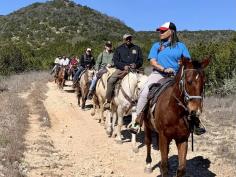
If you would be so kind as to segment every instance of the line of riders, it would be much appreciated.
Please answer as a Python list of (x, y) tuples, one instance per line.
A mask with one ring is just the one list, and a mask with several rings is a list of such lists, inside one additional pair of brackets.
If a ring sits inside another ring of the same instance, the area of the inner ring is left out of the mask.
[[(58, 73), (59, 67), (62, 66), (67, 66), (67, 70), (72, 72), (73, 82), (74, 87), (79, 81), (82, 72), (88, 68), (95, 68), (95, 72), (89, 88), (88, 99), (92, 99), (96, 86), (97, 81), (101, 78), (103, 74), (108, 72), (107, 68), (115, 68), (115, 70), (107, 81), (106, 100), (104, 104), (104, 109), (110, 110), (113, 97), (115, 86), (119, 79), (121, 73), (134, 69), (140, 69), (143, 64), (143, 55), (140, 47), (132, 43), (133, 36), (130, 34), (125, 34), (123, 37), (123, 43), (113, 51), (112, 42), (107, 41), (104, 46), (105, 49), (98, 55), (96, 62), (93, 56), (91, 48), (87, 48), (84, 54), (80, 57), (80, 61), (74, 56), (70, 61), (66, 56), (56, 58), (54, 67), (51, 71)], [(143, 111), (148, 101), (147, 97), (152, 84), (157, 82), (166, 77), (174, 77), (180, 68), (180, 62), (182, 57), (191, 60), (191, 58), (188, 50), (184, 43), (179, 41), (175, 24), (171, 22), (166, 22), (156, 30), (159, 31), (160, 41), (153, 44), (148, 55), (148, 59), (153, 69), (139, 95), (136, 108), (137, 117), (135, 123), (129, 129), (131, 133), (137, 134), (139, 131), (142, 124)], [(203, 125), (199, 121), (194, 124), (194, 134), (201, 135), (206, 131)]]

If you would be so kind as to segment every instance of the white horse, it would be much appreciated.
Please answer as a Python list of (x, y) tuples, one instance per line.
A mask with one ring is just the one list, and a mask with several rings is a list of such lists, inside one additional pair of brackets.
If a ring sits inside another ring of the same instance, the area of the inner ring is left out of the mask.
[[(132, 115), (132, 123), (136, 122), (135, 121), (136, 115), (136, 103), (138, 99), (138, 96), (144, 84), (147, 80), (147, 76), (136, 72), (129, 72), (122, 80), (120, 86), (120, 88), (116, 88), (115, 91), (114, 97), (112, 101), (111, 107), (111, 111), (108, 111), (107, 115), (105, 129), (106, 127), (107, 134), (112, 135), (112, 137), (115, 137), (116, 142), (120, 144), (123, 142), (121, 136), (121, 129), (123, 125), (123, 117), (128, 115)], [(138, 148), (136, 145), (136, 135), (132, 133), (132, 148), (134, 152), (138, 152)], [(116, 122), (117, 120), (117, 126), (115, 126)]]
[(102, 75), (102, 76), (97, 82), (94, 96), (93, 97), (93, 111), (91, 113), (92, 116), (94, 116), (96, 112), (97, 110), (99, 114), (99, 122), (102, 124), (104, 124), (105, 120), (104, 111), (104, 105), (106, 98), (107, 82), (109, 77), (115, 72), (115, 68), (111, 68), (107, 67), (106, 66), (107, 72)]

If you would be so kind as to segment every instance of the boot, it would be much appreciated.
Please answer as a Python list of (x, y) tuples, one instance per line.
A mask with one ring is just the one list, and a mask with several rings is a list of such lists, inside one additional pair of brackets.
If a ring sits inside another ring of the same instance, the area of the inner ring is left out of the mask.
[(193, 133), (196, 135), (201, 135), (205, 133), (206, 131), (205, 127), (200, 123), (199, 124), (195, 124), (194, 126)]
[(134, 134), (138, 134), (140, 131), (142, 126), (144, 113), (143, 111), (140, 113), (139, 113), (136, 119), (134, 124), (131, 124), (131, 125), (128, 129), (129, 132)]
[(89, 90), (89, 92), (87, 98), (89, 100), (91, 100), (93, 97), (93, 90)]
[(201, 124), (201, 122), (199, 118), (195, 116), (192, 117), (193, 125), (193, 133), (196, 135), (201, 135), (205, 133), (206, 131), (205, 127)]

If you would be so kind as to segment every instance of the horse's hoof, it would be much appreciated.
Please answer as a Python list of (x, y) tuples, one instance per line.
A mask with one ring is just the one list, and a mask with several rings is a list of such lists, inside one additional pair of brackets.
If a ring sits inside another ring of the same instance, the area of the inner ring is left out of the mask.
[(145, 166), (144, 173), (149, 174), (151, 174), (153, 172), (152, 168), (146, 167)]
[(117, 144), (123, 144), (123, 141), (121, 140), (115, 139), (117, 140), (115, 140)]
[(132, 149), (134, 153), (138, 153), (139, 151), (138, 147), (135, 147)]
[(111, 131), (106, 131), (106, 133), (110, 138), (111, 136)]

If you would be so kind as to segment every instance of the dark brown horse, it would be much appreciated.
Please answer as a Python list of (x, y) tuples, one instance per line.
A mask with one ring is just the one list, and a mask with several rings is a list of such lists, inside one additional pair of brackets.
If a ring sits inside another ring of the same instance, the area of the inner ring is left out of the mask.
[[(152, 163), (151, 154), (151, 131), (155, 131), (158, 132), (157, 140), (158, 144), (161, 154), (161, 171), (162, 177), (168, 177), (168, 161), (169, 145), (172, 140), (175, 140), (177, 146), (178, 152), (178, 156), (179, 164), (176, 176), (181, 177), (185, 174), (186, 168), (186, 159), (188, 144), (188, 139), (190, 134), (190, 130), (188, 127), (189, 124), (186, 118), (192, 115), (199, 116), (202, 111), (203, 92), (204, 92), (205, 77), (203, 69), (209, 64), (209, 59), (205, 59), (201, 62), (193, 61), (192, 62), (186, 59), (182, 58), (181, 63), (180, 69), (175, 77), (175, 81), (173, 85), (169, 86), (160, 96), (155, 106), (154, 112), (149, 111), (149, 114), (144, 114), (149, 116), (144, 117), (145, 135), (145, 142), (147, 149), (146, 165), (145, 172), (149, 173), (152, 172), (151, 161)], [(152, 114), (153, 116), (149, 115)]]

